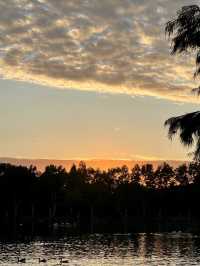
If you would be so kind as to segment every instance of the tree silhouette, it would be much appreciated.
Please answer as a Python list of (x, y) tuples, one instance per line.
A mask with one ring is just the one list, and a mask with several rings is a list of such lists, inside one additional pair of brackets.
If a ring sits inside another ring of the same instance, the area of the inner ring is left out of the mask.
[(155, 186), (155, 177), (153, 169), (153, 165), (151, 164), (145, 164), (147, 165), (143, 165), (141, 169), (141, 172), (144, 179), (144, 181), (147, 187), (152, 188), (156, 187)]
[(173, 169), (169, 164), (165, 163), (163, 163), (163, 165), (158, 166), (154, 174), (155, 175), (154, 186), (158, 189), (168, 188), (168, 187), (172, 185), (174, 178), (174, 173)]
[[(177, 17), (166, 24), (165, 31), (168, 36), (171, 37), (172, 48), (171, 52), (174, 54), (188, 52), (192, 52), (196, 51), (196, 70), (194, 74), (195, 77), (200, 74), (200, 9), (198, 5), (189, 5), (181, 8), (177, 13)], [(199, 160), (200, 158), (200, 111), (189, 113), (181, 116), (169, 118), (164, 124), (170, 128), (168, 132), (169, 138), (172, 138), (174, 135), (179, 134), (180, 140), (184, 145), (189, 146), (196, 145), (193, 155), (194, 155), (194, 159)], [(193, 92), (197, 92), (197, 94), (200, 94), (200, 87), (193, 89)]]
[(137, 164), (132, 168), (131, 173), (131, 182), (134, 184), (140, 184), (141, 178), (141, 169), (139, 165)]
[(189, 184), (189, 177), (188, 168), (186, 164), (184, 164), (175, 169), (176, 176), (176, 180), (179, 184), (180, 185), (185, 186)]
[[(59, 227), (67, 224), (72, 233), (81, 232), (143, 232), (149, 230), (160, 230), (165, 223), (169, 225), (169, 230), (182, 230), (182, 226), (189, 226), (188, 231), (192, 226), (191, 221), (197, 224), (199, 229), (200, 221), (199, 206), (200, 180), (200, 162), (195, 162), (180, 166), (175, 169), (166, 163), (155, 168), (150, 164), (146, 164), (142, 166), (135, 165), (131, 171), (125, 166), (113, 168), (106, 170), (88, 168), (83, 161), (77, 166), (73, 165), (69, 171), (60, 166), (51, 165), (47, 166), (43, 172), (38, 172), (36, 168), (32, 167), (16, 166), (8, 164), (0, 164), (0, 240), (2, 235), (14, 235), (25, 236), (26, 234), (37, 235), (44, 232), (50, 233), (54, 232), (54, 226)], [(170, 224), (173, 219), (173, 228)], [(162, 230), (166, 230), (165, 226)]]

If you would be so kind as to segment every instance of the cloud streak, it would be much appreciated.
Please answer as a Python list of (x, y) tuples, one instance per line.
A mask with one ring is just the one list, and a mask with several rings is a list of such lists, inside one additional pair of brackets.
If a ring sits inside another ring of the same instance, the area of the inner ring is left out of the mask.
[(180, 0), (176, 1), (167, 0), (68, 0), (2, 0), (0, 4), (0, 74), (1, 78), (21, 80), (66, 89), (73, 89), (117, 93), (126, 93), (132, 95), (149, 95), (176, 101), (189, 102), (198, 101), (195, 97), (191, 96), (190, 91), (196, 85), (192, 78), (192, 72), (194, 63), (190, 57), (174, 58), (169, 55), (169, 45), (164, 35), (164, 25), (166, 21), (174, 16), (177, 9), (184, 5), (191, 4), (191, 1)]

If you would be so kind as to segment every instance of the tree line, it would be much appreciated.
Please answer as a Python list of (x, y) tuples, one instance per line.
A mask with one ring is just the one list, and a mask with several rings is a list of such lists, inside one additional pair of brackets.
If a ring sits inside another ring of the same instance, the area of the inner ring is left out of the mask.
[(82, 161), (78, 166), (73, 165), (69, 171), (61, 166), (50, 165), (42, 172), (37, 171), (36, 167), (15, 166), (10, 164), (0, 164), (0, 234), (35, 234), (48, 231), (52, 232), (56, 229), (64, 228), (73, 232), (122, 232), (172, 230), (196, 230), (200, 217), (198, 204), (200, 188), (200, 163), (196, 162), (181, 165), (176, 168), (171, 167), (169, 164), (165, 163), (154, 169), (153, 165), (147, 164), (140, 166), (136, 164), (130, 171), (127, 166), (113, 168), (106, 171), (89, 167)]

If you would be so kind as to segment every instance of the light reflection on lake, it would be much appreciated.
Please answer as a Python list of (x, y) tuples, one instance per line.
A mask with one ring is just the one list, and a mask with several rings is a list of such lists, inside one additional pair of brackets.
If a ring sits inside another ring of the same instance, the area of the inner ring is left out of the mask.
[[(11, 242), (5, 243), (1, 242), (0, 247), (0, 265), (18, 265), (21, 263), (17, 263), (17, 257), (26, 258), (26, 262), (22, 265), (59, 265), (61, 257), (70, 262), (65, 265), (76, 266), (95, 266), (138, 265), (148, 266), (151, 265), (155, 266), (170, 265), (200, 265), (200, 237), (191, 234), (175, 233), (167, 234), (141, 234), (119, 235), (93, 235), (78, 237), (68, 237), (61, 239), (52, 241), (48, 240), (44, 241), (38, 240), (27, 243), (17, 243)], [(43, 258), (47, 259), (47, 263), (39, 263), (38, 258)]]

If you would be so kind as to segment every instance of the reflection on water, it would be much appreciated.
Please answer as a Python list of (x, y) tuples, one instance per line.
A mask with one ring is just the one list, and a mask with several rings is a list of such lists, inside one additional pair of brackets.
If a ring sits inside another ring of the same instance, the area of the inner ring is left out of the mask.
[[(0, 243), (0, 265), (18, 265), (17, 260), (18, 257), (26, 259), (26, 263), (22, 265), (60, 265), (61, 256), (65, 260), (70, 260), (66, 265), (75, 266), (93, 266), (136, 265), (141, 265), (145, 266), (152, 265), (158, 266), (165, 265), (200, 265), (200, 237), (191, 234), (175, 233), (167, 234), (141, 234), (119, 235), (93, 235), (81, 237), (69, 237), (54, 241), (36, 241), (28, 243)], [(47, 259), (47, 263), (39, 263), (39, 258), (43, 259), (43, 258)]]

